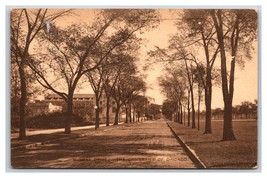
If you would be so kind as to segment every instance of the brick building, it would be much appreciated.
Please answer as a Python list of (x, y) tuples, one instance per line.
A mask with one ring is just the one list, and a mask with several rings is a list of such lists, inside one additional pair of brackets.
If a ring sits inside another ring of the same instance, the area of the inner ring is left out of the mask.
[[(41, 115), (42, 114), (56, 112), (65, 112), (66, 110), (66, 102), (59, 96), (55, 94), (50, 94), (46, 96), (45, 96), (44, 100), (37, 100), (33, 103), (29, 103), (30, 113), (31, 116)], [(78, 115), (90, 121), (94, 121), (95, 119), (95, 95), (93, 94), (74, 94), (73, 99), (73, 113)], [(106, 119), (106, 100), (104, 94), (102, 98), (100, 101), (100, 109), (99, 107), (100, 115), (100, 123), (104, 123)], [(110, 122), (111, 123), (113, 123), (115, 118), (115, 114), (116, 108), (115, 101), (111, 98), (109, 114)], [(121, 110), (119, 119), (122, 121), (125, 119), (125, 113), (123, 107)]]

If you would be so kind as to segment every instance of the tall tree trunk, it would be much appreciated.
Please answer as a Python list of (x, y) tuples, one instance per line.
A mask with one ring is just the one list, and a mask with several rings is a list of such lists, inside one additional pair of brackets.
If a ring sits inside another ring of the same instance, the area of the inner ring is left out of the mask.
[(194, 100), (193, 87), (191, 87), (192, 91), (191, 89), (191, 101), (192, 115), (192, 128), (196, 128), (195, 121), (195, 113)]
[(66, 117), (65, 128), (65, 133), (67, 134), (71, 134), (71, 124), (73, 109), (73, 93), (74, 92), (70, 91), (68, 96), (67, 107)]
[(187, 114), (187, 122), (188, 120), (187, 124), (188, 128), (190, 126), (190, 122), (191, 112), (190, 107), (187, 112), (188, 116)]
[(177, 122), (180, 123), (180, 106), (178, 102), (177, 107)]
[(95, 125), (95, 129), (98, 129), (99, 127), (100, 118), (99, 117), (99, 106), (97, 106), (95, 115), (96, 117)]
[(205, 96), (205, 104), (206, 110), (205, 129), (204, 134), (210, 134), (212, 133), (211, 124), (211, 107), (212, 91), (211, 74), (211, 72), (208, 68), (206, 72), (207, 74), (206, 79)]
[(175, 111), (176, 115), (176, 121), (178, 124), (179, 120), (179, 114), (178, 107), (180, 106), (176, 105), (176, 113)]
[(129, 121), (132, 122), (132, 108), (130, 103), (129, 105), (129, 115), (130, 113), (129, 117)]
[(184, 127), (186, 123), (186, 107), (184, 107), (184, 112), (183, 110), (184, 114), (183, 112), (184, 120)]
[(201, 94), (199, 94), (198, 98), (199, 96), (198, 101), (198, 130), (200, 130), (200, 104), (201, 98)]
[[(222, 89), (224, 105), (224, 119), (223, 136), (222, 141), (227, 141), (236, 140), (235, 136), (234, 135), (232, 124), (232, 101), (233, 97), (234, 81), (234, 75), (235, 59), (235, 55), (231, 62), (230, 83), (229, 92), (228, 89), (227, 70), (226, 59), (226, 55), (224, 41), (223, 27), (222, 29), (223, 23), (222, 14), (222, 10), (219, 10), (215, 11), (214, 9), (213, 13), (211, 13), (214, 24), (216, 29), (217, 37), (219, 44), (221, 59), (221, 71), (222, 85)], [(233, 56), (233, 51), (232, 54)]]
[(187, 125), (189, 128), (190, 124), (190, 90), (188, 90), (188, 96), (187, 109), (187, 116), (188, 120)]
[(119, 117), (120, 105), (117, 103), (116, 111), (115, 116), (114, 124), (112, 125), (118, 125)]
[(223, 136), (222, 140), (225, 141), (229, 141), (236, 140), (233, 130), (232, 119), (232, 104), (234, 89), (234, 79), (235, 61), (235, 57), (234, 57), (231, 62), (230, 80), (229, 93), (225, 98), (224, 103), (224, 123)]
[(193, 77), (194, 77), (192, 73), (192, 76), (190, 77), (192, 77), (190, 86), (191, 96), (191, 101), (192, 115), (192, 128), (196, 128), (195, 119), (195, 109), (194, 102), (195, 104), (194, 100), (194, 96), (193, 83)]
[[(203, 27), (201, 33), (202, 35), (203, 45), (205, 53), (206, 59), (206, 74), (205, 91), (205, 104), (206, 110), (205, 125), (205, 129), (204, 134), (208, 134), (212, 133), (211, 126), (211, 109), (212, 91), (212, 81), (211, 72), (212, 68), (210, 58), (209, 50), (209, 46), (206, 41), (207, 40), (204, 34)], [(215, 57), (217, 56), (217, 52), (216, 51), (213, 57)]]
[(136, 108), (134, 104), (133, 107), (133, 122), (136, 122)]
[(129, 123), (128, 116), (128, 111), (127, 104), (125, 104), (125, 118), (126, 116), (125, 120), (126, 118), (126, 123)]
[(181, 120), (180, 124), (183, 124), (183, 108), (181, 102), (180, 103), (180, 116)]
[(193, 75), (191, 75), (187, 64), (187, 60), (185, 58), (184, 62), (185, 60), (185, 64), (187, 73), (189, 86), (191, 97), (191, 101), (192, 117), (192, 128), (193, 128), (197, 127), (195, 125), (195, 112), (194, 103), (194, 99), (193, 84)]
[(110, 122), (109, 118), (110, 104), (110, 97), (105, 98), (107, 99), (106, 104), (106, 126), (109, 126)]
[(27, 94), (27, 89), (26, 78), (24, 68), (24, 64), (22, 64), (19, 68), (20, 79), (21, 85), (20, 90), (21, 90), (20, 107), (20, 120), (19, 135), (19, 139), (25, 139), (26, 135), (26, 122), (25, 117), (26, 113), (25, 112), (26, 108)]
[(229, 141), (236, 140), (235, 136), (234, 135), (232, 121), (232, 107), (231, 103), (224, 105), (224, 121), (223, 136), (222, 140), (225, 141)]
[(100, 108), (99, 107), (99, 99), (96, 99), (96, 104), (95, 115), (96, 119), (95, 122), (95, 129), (98, 129), (99, 128), (99, 124), (100, 120), (99, 115)]

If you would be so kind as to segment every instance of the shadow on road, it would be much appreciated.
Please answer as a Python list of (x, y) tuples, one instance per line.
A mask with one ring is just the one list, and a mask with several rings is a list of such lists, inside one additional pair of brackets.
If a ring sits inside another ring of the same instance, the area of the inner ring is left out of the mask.
[(12, 151), (12, 156), (11, 163), (14, 168), (133, 168), (154, 168), (158, 167), (162, 168), (181, 167), (189, 166), (194, 167), (194, 164), (189, 160), (187, 156), (175, 139), (166, 124), (161, 122), (160, 123), (154, 122), (156, 123), (136, 124), (137, 125), (132, 124), (105, 132), (95, 132), (88, 136), (74, 139), (70, 139), (62, 141), (31, 148), (27, 150), (20, 150)]

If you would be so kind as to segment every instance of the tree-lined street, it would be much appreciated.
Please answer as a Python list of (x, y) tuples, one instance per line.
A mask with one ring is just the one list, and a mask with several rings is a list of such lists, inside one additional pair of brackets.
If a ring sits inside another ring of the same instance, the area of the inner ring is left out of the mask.
[[(228, 167), (253, 168), (257, 166), (257, 145), (258, 115), (257, 74), (258, 12), (254, 9), (132, 9), (39, 9), (17, 8), (10, 12), (11, 112), (11, 163), (14, 168), (193, 168), (204, 167), (195, 152), (207, 163), (208, 167)], [(248, 61), (254, 64), (246, 69)], [(251, 76), (249, 82), (244, 74)], [(32, 142), (34, 146), (24, 146)], [(221, 102), (220, 106), (213, 104)], [(155, 102), (160, 98), (161, 102)]]
[(195, 166), (175, 138), (164, 120), (160, 119), (161, 120), (148, 121), (141, 123), (136, 123), (125, 125), (116, 129), (97, 131), (88, 136), (74, 139), (61, 141), (30, 148), (26, 150), (23, 149), (12, 152), (11, 162), (13, 167), (20, 168), (194, 168)]

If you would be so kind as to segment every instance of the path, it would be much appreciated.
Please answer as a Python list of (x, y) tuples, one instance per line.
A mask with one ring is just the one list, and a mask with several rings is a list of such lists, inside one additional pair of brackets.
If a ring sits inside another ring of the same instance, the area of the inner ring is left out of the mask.
[[(30, 130), (26, 130), (26, 135), (29, 136), (43, 134), (49, 134), (53, 133), (64, 132), (65, 129), (63, 128), (60, 128), (56, 129), (46, 129)], [(95, 125), (89, 125), (91, 126), (87, 126), (73, 127), (70, 129), (73, 131), (77, 130), (88, 129), (95, 128)], [(11, 139), (16, 138), (18, 138), (19, 134), (20, 133), (12, 133), (11, 135)], [(107, 124), (101, 124), (98, 126), (103, 127), (107, 126), (105, 125)], [(123, 123), (119, 123), (119, 125), (121, 124)]]

